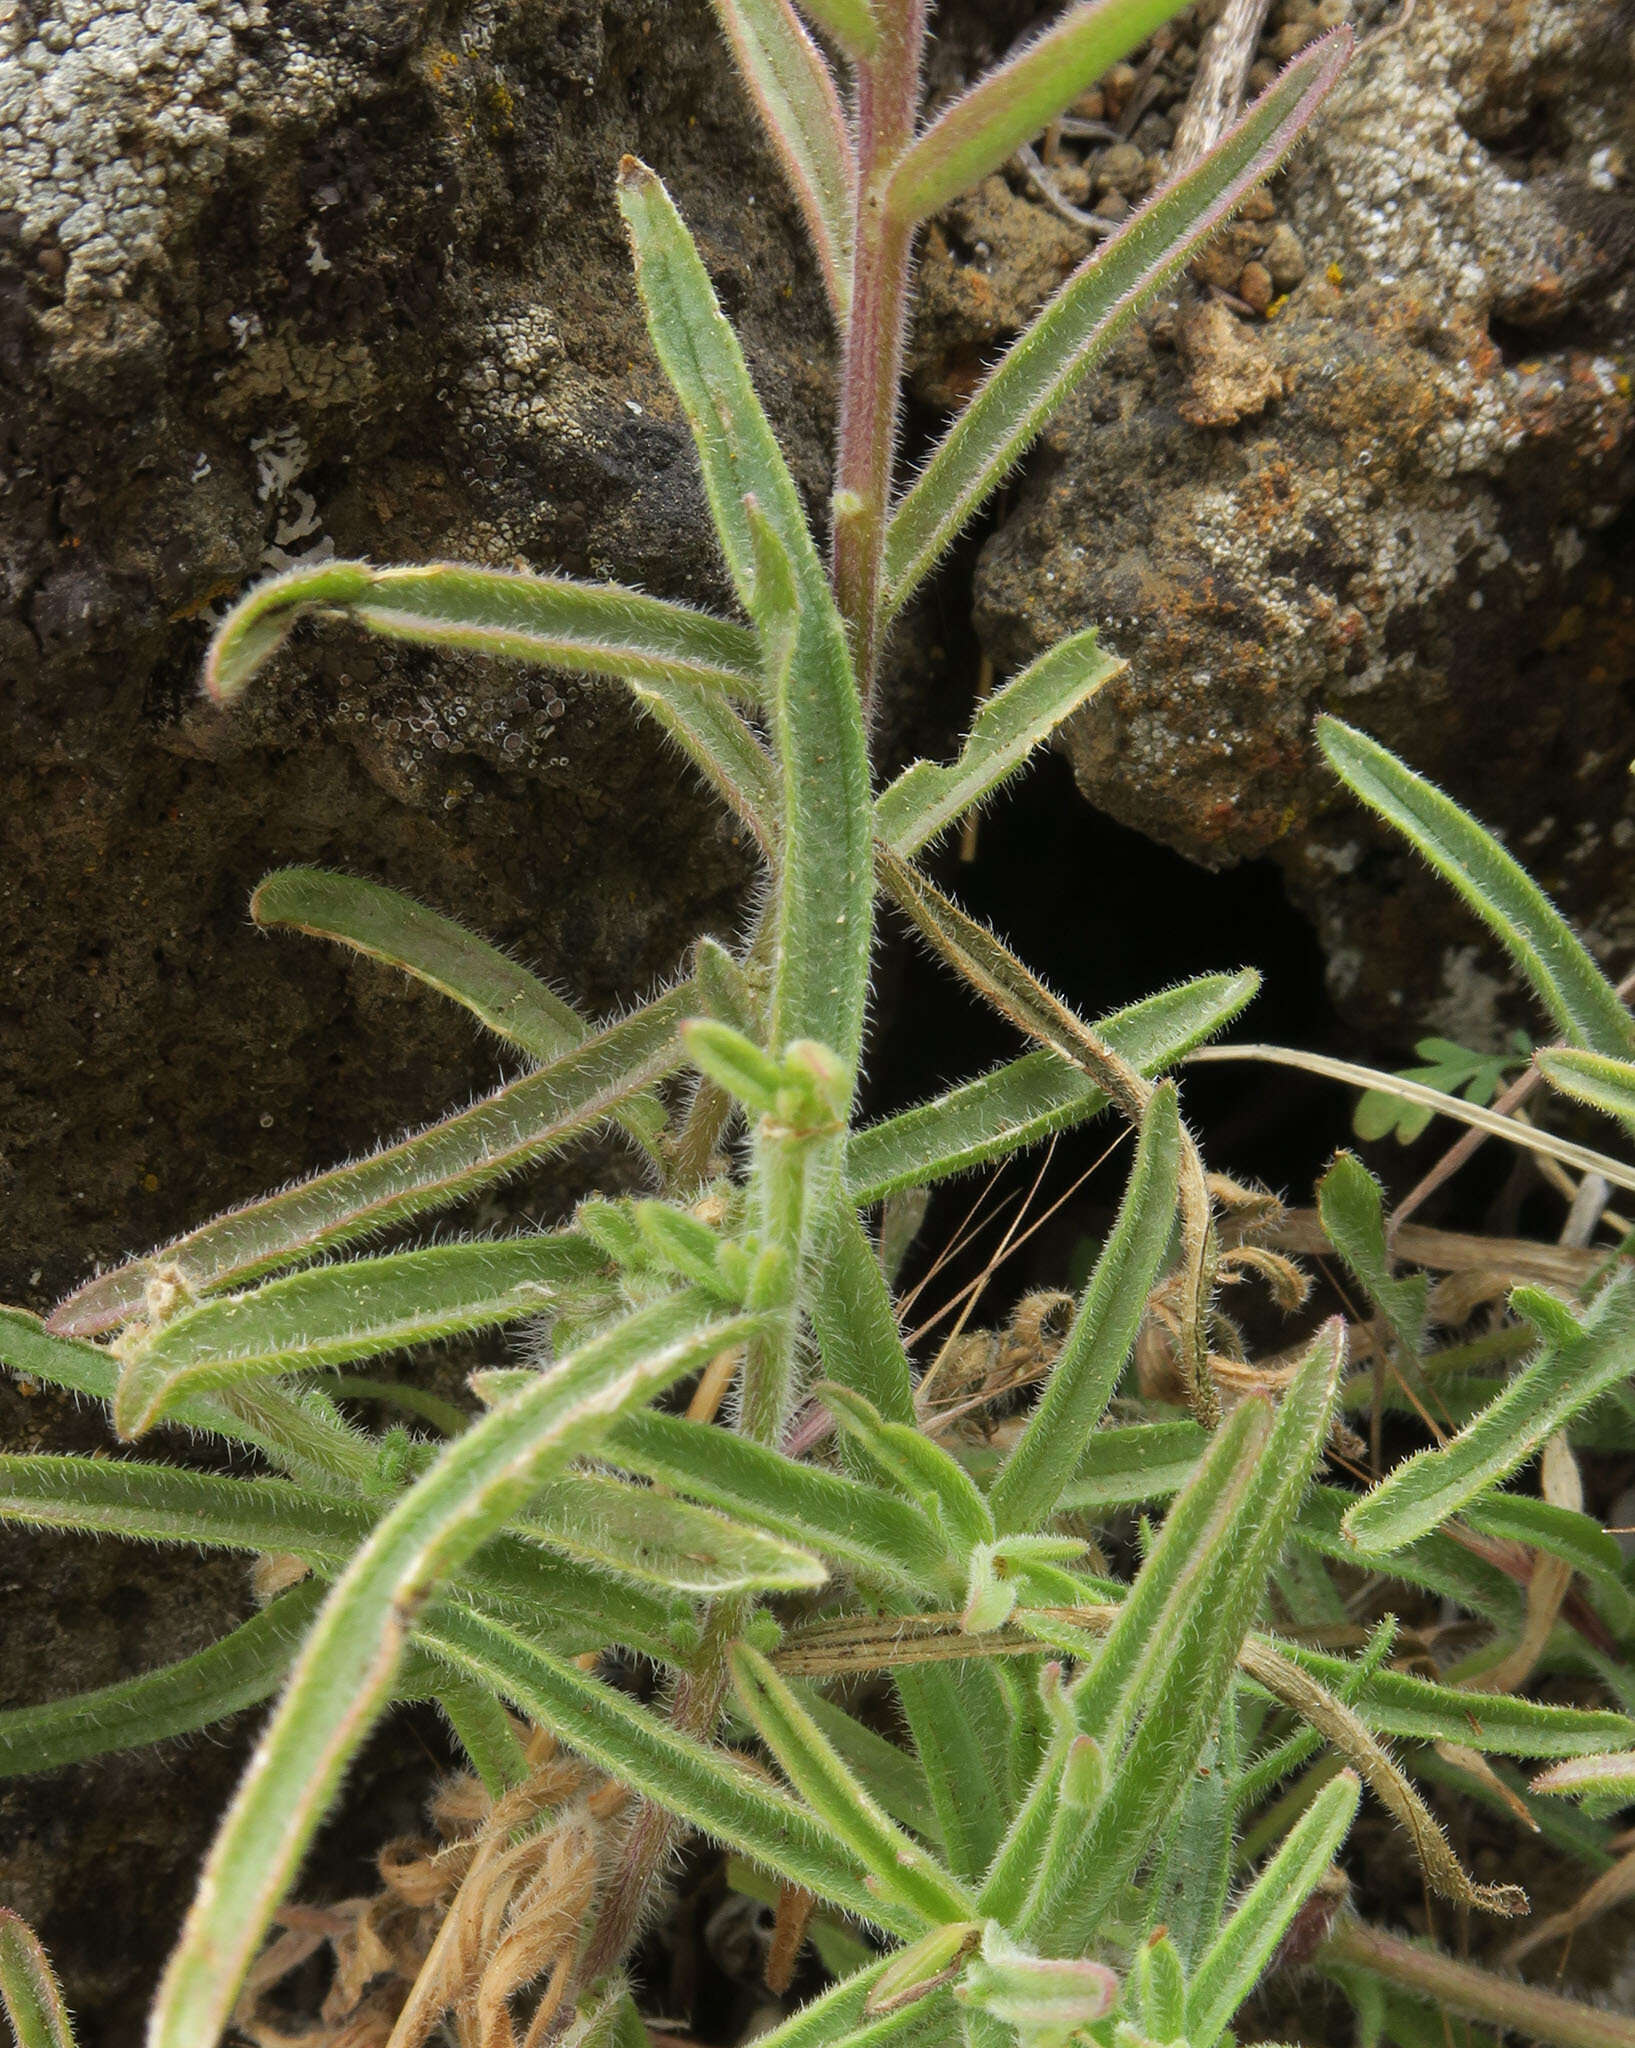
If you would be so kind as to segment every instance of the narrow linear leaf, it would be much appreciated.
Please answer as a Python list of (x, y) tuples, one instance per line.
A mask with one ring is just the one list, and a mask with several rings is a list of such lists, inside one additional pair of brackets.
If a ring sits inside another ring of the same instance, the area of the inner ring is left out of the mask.
[(922, 1763), (916, 1755), (888, 1739), (806, 1682), (796, 1681), (793, 1690), (805, 1709), (866, 1791), (892, 1819), (937, 1847), (940, 1833)]
[(1534, 1794), (1569, 1796), (1612, 1811), (1635, 1802), (1635, 1749), (1618, 1752), (1592, 1753), (1555, 1765), (1533, 1779), (1529, 1788)]
[(1536, 1356), (1519, 1371), (1502, 1394), (1445, 1446), (1420, 1452), (1405, 1461), (1349, 1511), (1343, 1526), (1362, 1554), (1381, 1557), (1433, 1529), (1536, 1456), (1550, 1436), (1597, 1397), (1635, 1372), (1635, 1270), (1623, 1270), (1611, 1281), (1578, 1323), (1552, 1297), (1530, 1287), (1513, 1291), (1511, 1305), (1538, 1325), (1544, 1340)]
[(863, 1790), (799, 1700), (763, 1656), (741, 1642), (729, 1652), (730, 1671), (740, 1705), (784, 1771), (808, 1804), (848, 1846), (873, 1879), (879, 1894), (933, 1924), (971, 1920), (973, 1900), (932, 1857), (890, 1819)]
[(1188, 2040), (1212, 2044), (1252, 1992), (1302, 1905), (1321, 1881), (1353, 1821), (1362, 1791), (1357, 1775), (1347, 1770), (1323, 1789), (1300, 1818), (1197, 1965), (1186, 1992), (1185, 2031)]
[[(1394, 1579), (1424, 1588), (1442, 1599), (1450, 1599), (1503, 1630), (1519, 1632), (1524, 1620), (1523, 1591), (1513, 1578), (1444, 1530), (1436, 1530), (1392, 1550), (1389, 1572)], [(1354, 1565), (1355, 1549), (1343, 1532), (1344, 1517), (1357, 1496), (1337, 1488), (1319, 1485), (1310, 1489), (1300, 1509), (1294, 1535), (1299, 1546), (1338, 1563)]]
[(874, 830), (900, 857), (909, 858), (986, 798), (1023, 765), (1050, 732), (1128, 665), (1100, 649), (1096, 630), (1072, 634), (1045, 653), (979, 706), (960, 756), (949, 766), (919, 760), (900, 775), (876, 800)]
[(313, 1267), (266, 1282), (248, 1293), (213, 1297), (180, 1311), (143, 1337), (132, 1331), (124, 1340), (123, 1365), (114, 1401), (114, 1425), (125, 1438), (139, 1435), (162, 1419), (189, 1393), (215, 1391), (257, 1378), (333, 1366), (462, 1332), (505, 1324), (547, 1310), (563, 1289), (594, 1278), (603, 1271), (602, 1255), (585, 1238), (566, 1232), (533, 1237), (473, 1241)]
[(1440, 1405), (1426, 1378), (1420, 1358), (1426, 1343), (1430, 1278), (1422, 1272), (1397, 1278), (1387, 1237), (1381, 1191), (1375, 1179), (1352, 1153), (1340, 1151), (1318, 1185), (1318, 1211), (1326, 1236), (1367, 1293), (1395, 1339), (1397, 1370), (1427, 1416), (1437, 1415)]
[(788, 558), (803, 599), (824, 601), (827, 585), (792, 477), (753, 387), (738, 339), (721, 311), (697, 247), (658, 176), (628, 155), (619, 165), (618, 200), (632, 244), (638, 286), (654, 348), (692, 429), (714, 524), (740, 601), (759, 624), (762, 604), (747, 499), (757, 504)]
[(999, 1534), (1041, 1528), (1056, 1510), (1130, 1355), (1145, 1307), (1169, 1243), (1175, 1215), (1180, 1139), (1178, 1103), (1173, 1083), (1156, 1090), (1143, 1123), (1139, 1146), (1119, 1214), (1037, 1405), (990, 1490), (989, 1503)]
[(1635, 1743), (1635, 1720), (1614, 1711), (1560, 1707), (1505, 1694), (1484, 1693), (1441, 1684), (1389, 1669), (1369, 1673), (1353, 1686), (1357, 1669), (1350, 1661), (1292, 1643), (1266, 1644), (1321, 1682), (1330, 1692), (1345, 1694), (1359, 1718), (1377, 1734), (1424, 1742), (1451, 1741), (1480, 1751), (1520, 1757), (1568, 1757)]
[(870, 770), (859, 696), (841, 623), (827, 591), (802, 578), (775, 526), (754, 502), (748, 506), (760, 614), (768, 657), (768, 692), (780, 782), (782, 825), (774, 923), (774, 967), (768, 1019), (768, 1046), (776, 1055), (803, 1038), (829, 1046), (850, 1079), (860, 1057), (871, 945), (874, 885), (870, 829)]
[(733, 693), (753, 702), (760, 693), (760, 664), (753, 635), (737, 624), (623, 588), (457, 564), (375, 568), (365, 563), (333, 561), (264, 580), (239, 600), (216, 631), (206, 662), (205, 685), (217, 702), (233, 702), (306, 612), (318, 610), (350, 619), (384, 636), (530, 662), (559, 670), (660, 683), (683, 679), (694, 688)]
[(715, 1512), (612, 1476), (583, 1473), (552, 1481), (533, 1500), (518, 1532), (542, 1540), (563, 1553), (677, 1591), (713, 1595), (739, 1590), (762, 1591), (811, 1589), (824, 1583), (829, 1575), (820, 1559), (808, 1550)]
[(191, 2048), (219, 2037), (249, 1962), (347, 1763), (387, 1696), (416, 1614), (438, 1585), (524, 1505), (532, 1492), (573, 1456), (589, 1451), (617, 1417), (729, 1344), (745, 1341), (760, 1328), (755, 1317), (721, 1321), (710, 1306), (684, 1295), (639, 1313), (575, 1351), (449, 1445), (430, 1472), (398, 1502), (353, 1558), (320, 1615), (210, 1852), (179, 1942), (162, 1981), (151, 2024), (151, 2048)]
[(16, 2048), (75, 2048), (72, 2028), (59, 1984), (43, 1949), (28, 1925), (12, 1910), (0, 1906), (0, 1996), (15, 2037)]
[(1300, 55), (1206, 158), (1165, 186), (1069, 279), (1030, 328), (1011, 347), (951, 428), (891, 518), (884, 558), (884, 613), (894, 616), (945, 550), (1023, 455), (1053, 411), (1132, 326), (1143, 303), (1176, 274), (1246, 196), (1287, 154), (1338, 77), (1352, 45), (1342, 30)]
[[(258, 926), (287, 928), (342, 944), (412, 975), (467, 1008), (487, 1028), (541, 1062), (556, 1058), (590, 1035), (591, 1027), (541, 979), (448, 917), (391, 888), (353, 876), (315, 868), (293, 867), (270, 873), (251, 895), (250, 912)], [(652, 1098), (633, 1101), (619, 1112), (615, 1121), (652, 1154), (666, 1122), (662, 1105)]]
[(1635, 1063), (1583, 1050), (1546, 1049), (1535, 1054), (1535, 1063), (1551, 1086), (1563, 1094), (1635, 1127)]
[(915, 1590), (942, 1585), (951, 1593), (956, 1585), (940, 1536), (922, 1510), (880, 1488), (792, 1460), (725, 1430), (646, 1410), (625, 1420), (610, 1435), (602, 1453), (610, 1462), (844, 1564), (871, 1582), (899, 1585)]
[(1058, 1507), (1065, 1511), (1092, 1513), (1164, 1500), (1181, 1491), (1207, 1444), (1208, 1435), (1198, 1423), (1188, 1420), (1104, 1428), (1093, 1432), (1080, 1457), (1076, 1471), (1058, 1496)]
[(194, 1295), (225, 1288), (277, 1267), (304, 1263), (323, 1250), (365, 1238), (386, 1226), (490, 1187), (615, 1113), (625, 1101), (682, 1064), (678, 1026), (691, 1006), (691, 989), (685, 984), (597, 1033), (550, 1064), (483, 1099), (471, 1108), (377, 1152), (217, 1218), (156, 1252), (91, 1281), (57, 1306), (47, 1328), (65, 1335), (90, 1337), (144, 1312), (148, 1282), (166, 1274)]
[(281, 1682), (328, 1588), (310, 1579), (290, 1589), (229, 1634), (197, 1654), (139, 1676), (65, 1698), (0, 1713), (0, 1778), (49, 1771), (102, 1754), (138, 1748), (207, 1727), (270, 1697)]
[(1570, 1042), (1617, 1059), (1635, 1051), (1635, 1022), (1582, 943), (1534, 881), (1486, 829), (1430, 782), (1413, 772), (1373, 739), (1327, 715), (1317, 720), (1317, 740), (1330, 765), (1355, 795), (1406, 837), (1488, 926), (1522, 969), (1541, 1003)]
[(916, 222), (941, 209), (1005, 162), (1113, 64), (1178, 11), (1178, 0), (1081, 0), (1051, 26), (1025, 44), (940, 114), (903, 154), (887, 186), (885, 206), (899, 221)]
[[(852, 1201), (861, 1207), (904, 1189), (918, 1187), (985, 1164), (1043, 1140), (1058, 1130), (1101, 1113), (1110, 1098), (1089, 1077), (1054, 1053), (1041, 1050), (919, 1106), (854, 1133), (847, 1148), (847, 1185)], [(1093, 1028), (1117, 1055), (1146, 1076), (1160, 1071), (1232, 1021), (1259, 991), (1259, 975), (1244, 973), (1201, 977), (1098, 1020)]]
[(872, 56), (879, 46), (880, 32), (876, 11), (876, 0), (802, 0), (802, 6), (811, 19), (832, 38), (847, 56), (856, 59)]
[(241, 1479), (121, 1458), (78, 1457), (59, 1454), (8, 1454), (0, 1457), (0, 1520), (141, 1540), (292, 1554), (309, 1561), (342, 1562), (366, 1538), (377, 1516), (367, 1503), (319, 1496), (277, 1479)]
[(855, 158), (835, 81), (824, 58), (788, 0), (715, 0), (715, 7), (760, 118), (803, 213), (822, 271), (831, 306), (843, 329), (850, 307)]
[(767, 859), (776, 859), (777, 779), (766, 750), (739, 712), (723, 698), (700, 692), (675, 679), (634, 682), (628, 687), (639, 705), (660, 724), (749, 831)]
[(988, 1869), (1004, 1834), (1007, 1817), (1005, 1722), (1002, 1697), (976, 1661), (914, 1667), (894, 1649), (881, 1660), (891, 1675), (916, 1754), (923, 1768), (949, 1866), (962, 1879), (974, 1882)]
[(1462, 1517), (1473, 1530), (1505, 1540), (1518, 1542), (1563, 1561), (1598, 1589), (1625, 1604), (1630, 1600), (1629, 1590), (1623, 1581), (1624, 1557), (1616, 1538), (1586, 1513), (1539, 1499), (1498, 1490), (1469, 1505)]
[(428, 1648), (505, 1695), (533, 1721), (643, 1795), (756, 1862), (868, 1921), (909, 1937), (921, 1930), (921, 1918), (873, 1895), (852, 1852), (818, 1817), (719, 1750), (685, 1736), (619, 1691), (482, 1617), (462, 1612), (441, 1617), (423, 1632)]
[[(1189, 1631), (1172, 1634), (1156, 1667), (1145, 1645), (1132, 1661), (1112, 1654), (1121, 1624), (1152, 1609), (1137, 1599), (1161, 1552), (1174, 1559), (1169, 1532), (1189, 1495), (1182, 1494), (1133, 1590), (1100, 1662), (1086, 1680), (1084, 1731), (1098, 1738), (1109, 1755), (1135, 1711), (1142, 1714), (1089, 1826), (1067, 1828), (1068, 1853), (1059, 1863), (1055, 1882), (1036, 1903), (1040, 1931), (1053, 1947), (1058, 1939), (1084, 1940), (1120, 1886), (1133, 1876), (1155, 1831), (1164, 1824), (1206, 1741), (1328, 1431), (1344, 1359), (1344, 1325), (1335, 1319), (1320, 1329), (1283, 1397), (1265, 1440), (1265, 1456), (1254, 1460), (1239, 1493), (1236, 1478), (1221, 1499), (1222, 1517), (1206, 1538), (1197, 1564), (1169, 1563), (1184, 1578), (1195, 1571), (1199, 1596)], [(1129, 1666), (1132, 1682), (1115, 1692), (1116, 1676)], [(1232, 1428), (1232, 1418), (1217, 1433), (1217, 1443)]]
[[(913, 1378), (890, 1293), (876, 1251), (849, 1201), (836, 1201), (818, 1261), (825, 1283), (814, 1289), (807, 1305), (818, 1342), (824, 1377), (866, 1398), (887, 1421), (909, 1424), (914, 1421)], [(844, 1440), (843, 1450), (851, 1449), (851, 1439)]]

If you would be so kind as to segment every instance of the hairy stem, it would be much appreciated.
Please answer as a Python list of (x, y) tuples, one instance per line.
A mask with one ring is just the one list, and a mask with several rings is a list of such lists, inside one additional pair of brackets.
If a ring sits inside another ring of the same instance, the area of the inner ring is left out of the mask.
[(896, 449), (905, 324), (910, 293), (913, 226), (893, 217), (885, 199), (890, 170), (915, 133), (926, 23), (926, 0), (907, 0), (883, 11), (879, 50), (858, 66), (856, 102), (859, 167), (858, 209), (853, 258), (852, 311), (843, 354), (834, 530), (834, 578), (838, 603), (851, 635), (853, 658), (866, 712), (871, 702), (877, 668), (881, 561)]
[(1430, 2001), (1439, 2011), (1489, 2023), (1561, 2048), (1635, 2048), (1635, 2020), (1541, 1990), (1426, 1949), (1356, 1919), (1344, 1918), (1336, 1925), (1317, 1960), (1359, 1968), (1389, 1984)]

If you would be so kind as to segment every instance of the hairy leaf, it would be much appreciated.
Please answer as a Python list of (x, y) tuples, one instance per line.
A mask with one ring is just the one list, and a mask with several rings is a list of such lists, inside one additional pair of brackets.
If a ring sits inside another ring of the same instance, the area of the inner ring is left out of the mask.
[(919, 1917), (874, 1896), (850, 1850), (819, 1817), (722, 1752), (680, 1733), (630, 1697), (492, 1622), (468, 1613), (450, 1613), (425, 1630), (427, 1646), (506, 1696), (532, 1720), (636, 1790), (762, 1865), (869, 1921), (910, 1936), (924, 1924)]
[(850, 305), (855, 158), (835, 82), (824, 58), (788, 0), (713, 0), (743, 78), (805, 218), (835, 315), (844, 328)]
[(266, 1925), (347, 1763), (388, 1694), (416, 1612), (433, 1590), (491, 1535), (570, 1457), (590, 1450), (619, 1416), (720, 1349), (755, 1332), (754, 1318), (722, 1322), (709, 1306), (684, 1296), (637, 1314), (571, 1354), (449, 1446), (432, 1469), (383, 1519), (343, 1573), (299, 1657), (288, 1687), (218, 1834), (158, 1996), (151, 2029), (152, 2048), (189, 2048), (218, 2036)]
[(877, 1894), (932, 1923), (970, 1920), (972, 1899), (911, 1837), (898, 1828), (857, 1783), (847, 1765), (772, 1666), (747, 1644), (739, 1643), (730, 1654), (730, 1670), (740, 1704), (794, 1786), (813, 1809), (848, 1846), (873, 1879)]
[(1612, 1280), (1578, 1322), (1555, 1298), (1530, 1287), (1514, 1291), (1511, 1304), (1537, 1324), (1544, 1340), (1538, 1353), (1516, 1374), (1502, 1395), (1443, 1447), (1421, 1451), (1405, 1461), (1348, 1512), (1344, 1529), (1364, 1555), (1379, 1557), (1433, 1529), (1537, 1455), (1549, 1437), (1600, 1394), (1635, 1372), (1635, 1271), (1624, 1271)]
[(1102, 652), (1094, 629), (1071, 635), (1047, 651), (1001, 689), (980, 703), (961, 753), (950, 766), (920, 760), (900, 774), (876, 800), (874, 831), (899, 855), (907, 859), (986, 798), (1022, 765), (1051, 731), (1127, 666), (1121, 659)]
[(1059, 1495), (1058, 1506), (1065, 1511), (1092, 1512), (1164, 1500), (1181, 1491), (1208, 1442), (1208, 1435), (1198, 1423), (1188, 1420), (1109, 1427), (1093, 1432), (1083, 1450), (1076, 1470)]
[(1350, 50), (1350, 36), (1340, 32), (1303, 53), (1203, 161), (1162, 188), (1124, 228), (1086, 261), (1010, 349), (958, 418), (892, 516), (884, 549), (885, 612), (894, 616), (957, 535), (1020, 459), (1055, 409), (1132, 326), (1143, 303), (1175, 275), (1253, 188), (1286, 155), (1337, 78)]
[(60, 1987), (43, 1949), (27, 1924), (12, 1910), (0, 1906), (0, 2004), (4, 2005), (18, 2048), (74, 2048), (73, 2033)]
[(1121, 1210), (1037, 1405), (990, 1490), (989, 1503), (999, 1533), (1041, 1528), (1054, 1512), (1112, 1395), (1135, 1341), (1148, 1296), (1169, 1243), (1174, 1221), (1180, 1136), (1177, 1096), (1172, 1084), (1164, 1084), (1151, 1099)]
[(206, 663), (206, 688), (221, 703), (235, 699), (304, 613), (316, 610), (343, 615), (385, 636), (523, 660), (557, 669), (665, 684), (683, 679), (695, 687), (734, 693), (753, 701), (760, 695), (760, 665), (753, 636), (741, 626), (627, 589), (453, 563), (379, 568), (360, 562), (331, 562), (294, 569), (259, 583), (239, 600), (216, 631)]
[(1576, 935), (1534, 881), (1489, 832), (1426, 779), (1412, 772), (1374, 740), (1327, 715), (1317, 721), (1318, 742), (1331, 766), (1358, 798), (1402, 833), (1484, 921), (1520, 966), (1541, 1002), (1571, 1043), (1617, 1058), (1635, 1053), (1635, 1022)]
[(1302, 1905), (1323, 1878), (1357, 1811), (1361, 1783), (1349, 1770), (1324, 1787), (1293, 1828), (1198, 1963), (1186, 1993), (1185, 2030), (1188, 2040), (1212, 2044), (1253, 1990)]
[(1635, 1127), (1635, 1063), (1593, 1052), (1569, 1049), (1546, 1049), (1535, 1054), (1535, 1062), (1551, 1086), (1574, 1099)]
[(127, 1336), (114, 1404), (115, 1427), (128, 1438), (150, 1429), (190, 1393), (219, 1390), (251, 1379), (336, 1365), (458, 1333), (503, 1324), (546, 1311), (564, 1287), (593, 1278), (604, 1269), (600, 1252), (581, 1236), (557, 1233), (535, 1237), (471, 1241), (319, 1266), (275, 1279), (245, 1294), (212, 1297), (172, 1315), (143, 1337)]
[(735, 1590), (794, 1590), (822, 1585), (829, 1574), (812, 1552), (712, 1511), (608, 1475), (575, 1474), (550, 1482), (532, 1501), (518, 1532), (539, 1538), (564, 1553), (678, 1591), (713, 1595)]
[(291, 1588), (226, 1636), (195, 1655), (138, 1676), (65, 1698), (0, 1713), (0, 1778), (49, 1770), (111, 1752), (137, 1748), (200, 1729), (271, 1697), (285, 1675), (327, 1589), (311, 1579)]
[[(1089, 1077), (1054, 1053), (1041, 1050), (919, 1106), (852, 1134), (847, 1153), (847, 1184), (852, 1200), (861, 1207), (903, 1189), (921, 1186), (988, 1163), (1101, 1112), (1109, 1098)], [(1114, 1052), (1144, 1074), (1159, 1072), (1234, 1019), (1258, 991), (1259, 976), (1248, 970), (1238, 974), (1201, 977), (1099, 1020), (1094, 1028)]]
[(894, 170), (887, 189), (886, 206), (899, 220), (918, 221), (936, 212), (999, 167), (1070, 104), (1080, 92), (1178, 10), (1178, 0), (1080, 0), (1058, 20), (985, 75), (969, 91), (942, 112), (912, 144)]
[(323, 1250), (365, 1238), (383, 1228), (492, 1186), (614, 1114), (627, 1099), (682, 1064), (678, 1025), (690, 1008), (691, 989), (685, 984), (597, 1033), (546, 1066), (438, 1124), (373, 1154), (218, 1217), (158, 1251), (89, 1282), (56, 1308), (47, 1327), (64, 1335), (93, 1336), (143, 1312), (149, 1282), (163, 1276), (196, 1295), (240, 1283), (270, 1269), (307, 1262)]

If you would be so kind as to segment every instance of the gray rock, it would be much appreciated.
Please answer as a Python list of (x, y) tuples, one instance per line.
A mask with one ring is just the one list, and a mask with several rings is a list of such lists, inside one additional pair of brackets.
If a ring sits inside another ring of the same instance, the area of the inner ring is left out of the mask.
[(1632, 662), (1630, 553), (1619, 541), (1635, 481), (1629, 375), (1635, 332), (1635, 200), (1597, 189), (1590, 171), (1624, 116), (1632, 54), (1617, 8), (1590, 0), (1533, 0), (1497, 11), (1458, 0), (1421, 0), (1407, 25), (1363, 49), (1278, 198), (1286, 239), (1303, 244), (1311, 274), (1272, 320), (1237, 326), (1232, 389), (1215, 390), (1181, 319), (1181, 356), (1138, 338), (1079, 393), (1052, 429), (978, 569), (978, 627), (1002, 674), (1069, 630), (1096, 623), (1131, 664), (1127, 676), (1071, 725), (1062, 741), (1087, 798), (1207, 865), (1270, 853), (1321, 927), (1334, 993), (1354, 1020), (1399, 1041), (1426, 1020), (1468, 1036), (1499, 1018), (1529, 1020), (1526, 999), (1505, 995), (1468, 919), (1343, 797), (1313, 759), (1310, 720), (1324, 706), (1374, 732), (1500, 827), (1621, 967), (1635, 932), (1635, 720), (1625, 700)]

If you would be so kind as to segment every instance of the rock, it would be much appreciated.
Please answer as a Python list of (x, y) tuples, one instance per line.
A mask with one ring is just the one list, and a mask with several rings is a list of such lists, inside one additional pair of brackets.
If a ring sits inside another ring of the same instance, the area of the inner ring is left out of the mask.
[[(448, 1003), (316, 943), (247, 928), (247, 894), (270, 867), (309, 860), (387, 879), (511, 946), (592, 1012), (607, 1012), (671, 971), (699, 927), (733, 930), (751, 862), (733, 827), (615, 690), (321, 630), (305, 633), (229, 719), (199, 705), (196, 677), (213, 610), (271, 567), (322, 553), (496, 561), (620, 578), (704, 602), (726, 599), (687, 433), (646, 342), (611, 188), (620, 152), (639, 148), (664, 174), (694, 227), (803, 485), (818, 508), (826, 495), (831, 328), (795, 222), (704, 0), (491, 0), (454, 10), (416, 0), (42, 0), (0, 10), (0, 877), (1, 1300), (40, 1309), (94, 1267), (487, 1091), (513, 1064)], [(250, 1728), (0, 1790), (0, 1895), (39, 1921), (90, 2043), (130, 2043)], [(0, 1636), (0, 1705), (74, 1693), (196, 1649), (249, 1610), (241, 1567), (45, 1536), (14, 1548)], [(0, 1434), (7, 1448), (104, 1447), (95, 1418), (0, 1376)], [(549, 1218), (596, 1171), (630, 1175), (619, 1154), (595, 1147), (515, 1191), (531, 1215)]]
[(1135, 143), (1117, 143), (1107, 147), (1094, 166), (1094, 180), (1097, 187), (1121, 192), (1127, 196), (1140, 186), (1145, 172), (1145, 160), (1142, 150)]
[(1217, 300), (1185, 308), (1177, 323), (1177, 344), (1190, 381), (1177, 403), (1180, 416), (1193, 427), (1226, 428), (1258, 414), (1285, 392), (1286, 378), (1229, 310)]
[[(1420, 0), (1408, 22), (1361, 52), (1284, 186), (1262, 260), (1275, 285), (1292, 276), (1296, 246), (1311, 270), (1290, 304), (1251, 330), (1216, 305), (1179, 319), (1179, 358), (1133, 340), (1059, 414), (978, 566), (977, 626), (1001, 676), (1074, 628), (1097, 624), (1131, 667), (1061, 739), (1088, 799), (1207, 865), (1270, 854), (1322, 932), (1333, 990), (1348, 1020), (1399, 1045), (1429, 1023), (1456, 1036), (1533, 1016), (1463, 911), (1336, 787), (1313, 756), (1310, 720), (1325, 706), (1377, 734), (1497, 826), (1621, 968), (1635, 939), (1635, 723), (1626, 699), (1635, 666), (1635, 574), (1626, 531), (1634, 481), (1630, 368), (1635, 342), (1635, 209), (1628, 192), (1597, 190), (1591, 168), (1619, 131), (1635, 58), (1611, 8), (1588, 0)], [(1258, 362), (1240, 398), (1227, 362), (1248, 348)]]
[(1280, 294), (1292, 291), (1302, 282), (1307, 273), (1307, 261), (1304, 247), (1295, 231), (1285, 222), (1280, 222), (1273, 230), (1260, 256), (1275, 291)]
[(1236, 283), (1236, 296), (1256, 313), (1264, 315), (1271, 304), (1274, 294), (1273, 282), (1269, 271), (1263, 263), (1257, 260), (1246, 264)]

